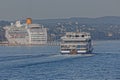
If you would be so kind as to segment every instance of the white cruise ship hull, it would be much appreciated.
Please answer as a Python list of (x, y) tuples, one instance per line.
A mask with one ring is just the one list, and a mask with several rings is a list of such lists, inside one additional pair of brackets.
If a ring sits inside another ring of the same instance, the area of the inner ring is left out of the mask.
[(16, 22), (14, 25), (12, 22), (10, 26), (6, 26), (4, 27), (5, 31), (5, 36), (10, 46), (11, 45), (42, 45), (47, 44), (47, 29), (45, 28), (41, 25), (37, 24), (32, 24), (30, 21), (29, 23), (30, 19), (26, 19), (28, 20), (28, 22), (21, 24), (20, 21), (16, 21)]

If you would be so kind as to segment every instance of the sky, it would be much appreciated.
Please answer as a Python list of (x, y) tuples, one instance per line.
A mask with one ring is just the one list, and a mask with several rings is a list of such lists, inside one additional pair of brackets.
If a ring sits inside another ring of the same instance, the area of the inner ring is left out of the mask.
[(93, 18), (97, 17), (110, 16), (120, 16), (120, 0), (0, 0), (0, 20), (10, 20), (23, 19), (29, 17), (33, 18), (34, 19), (54, 19), (62, 18), (79, 17), (88, 17)]

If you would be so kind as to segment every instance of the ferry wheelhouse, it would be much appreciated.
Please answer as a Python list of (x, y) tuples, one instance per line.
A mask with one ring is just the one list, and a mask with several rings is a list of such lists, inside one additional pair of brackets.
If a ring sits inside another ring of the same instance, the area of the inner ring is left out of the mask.
[(61, 54), (88, 54), (92, 52), (93, 48), (92, 49), (91, 38), (90, 33), (84, 32), (67, 32), (65, 36), (61, 37), (61, 41), (60, 45), (61, 49)]

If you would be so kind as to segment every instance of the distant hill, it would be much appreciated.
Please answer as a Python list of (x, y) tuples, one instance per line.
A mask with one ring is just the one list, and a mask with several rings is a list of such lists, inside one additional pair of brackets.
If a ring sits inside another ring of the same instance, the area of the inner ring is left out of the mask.
[[(80, 24), (116, 24), (120, 25), (120, 16), (106, 16), (102, 17), (94, 18), (80, 17), (74, 17), (62, 19), (33, 19), (33, 23), (46, 24), (50, 24), (63, 23), (74, 22), (78, 22)], [(2, 20), (1, 22), (0, 20), (0, 26), (10, 25), (9, 24), (11, 23), (9, 22), (14, 22), (16, 21), (6, 21)], [(22, 20), (23, 24), (25, 21), (26, 20)]]
[[(47, 25), (45, 24), (50, 25), (54, 25), (58, 23), (63, 23), (74, 22), (78, 22), (80, 24), (114, 24), (112, 25), (116, 24), (114, 25), (120, 25), (120, 16), (105, 16), (103, 17), (94, 18), (80, 17), (74, 17), (62, 19), (33, 19), (33, 23), (43, 24)], [(10, 22), (16, 22), (14, 21), (6, 21), (2, 20), (1, 22), (0, 20), (0, 26), (10, 25)], [(22, 23), (25, 23), (25, 20), (22, 20)]]
[(80, 24), (120, 24), (120, 17), (114, 16), (104, 16), (106, 17), (93, 18), (89, 18), (79, 17), (75, 17), (63, 19), (46, 19), (40, 20), (42, 19), (38, 20), (33, 19), (34, 24), (35, 23), (48, 24), (52, 24), (61, 23), (74, 22), (78, 22)]
[[(92, 39), (97, 40), (111, 40), (120, 39), (120, 17), (118, 16), (103, 16), (105, 17), (91, 18), (79, 17), (75, 17), (63, 19), (32, 19), (33, 23), (41, 24), (45, 26), (47, 29), (48, 27), (48, 35), (50, 40), (59, 40), (61, 36), (62, 36), (66, 33), (64, 32), (72, 31), (76, 31), (76, 26), (77, 28), (78, 29), (82, 31), (89, 32), (90, 32), (92, 36)], [(2, 40), (6, 38), (3, 36), (5, 33), (5, 32), (2, 27), (7, 26), (5, 25), (10, 25), (11, 22), (15, 23), (15, 21), (0, 21), (0, 40)], [(21, 23), (25, 23), (25, 20), (22, 20)]]
[(8, 25), (10, 25), (10, 22), (8, 21), (1, 20), (0, 22), (0, 26), (3, 26), (1, 27)]

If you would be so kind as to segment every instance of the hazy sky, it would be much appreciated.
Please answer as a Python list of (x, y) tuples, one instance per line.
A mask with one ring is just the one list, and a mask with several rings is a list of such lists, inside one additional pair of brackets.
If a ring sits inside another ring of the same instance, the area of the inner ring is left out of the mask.
[(61, 18), (78, 17), (93, 17), (110, 16), (120, 16), (120, 0), (0, 0), (0, 21), (1, 19), (6, 20), (8, 20), (23, 19), (27, 17), (30, 17), (36, 19), (48, 19)]

